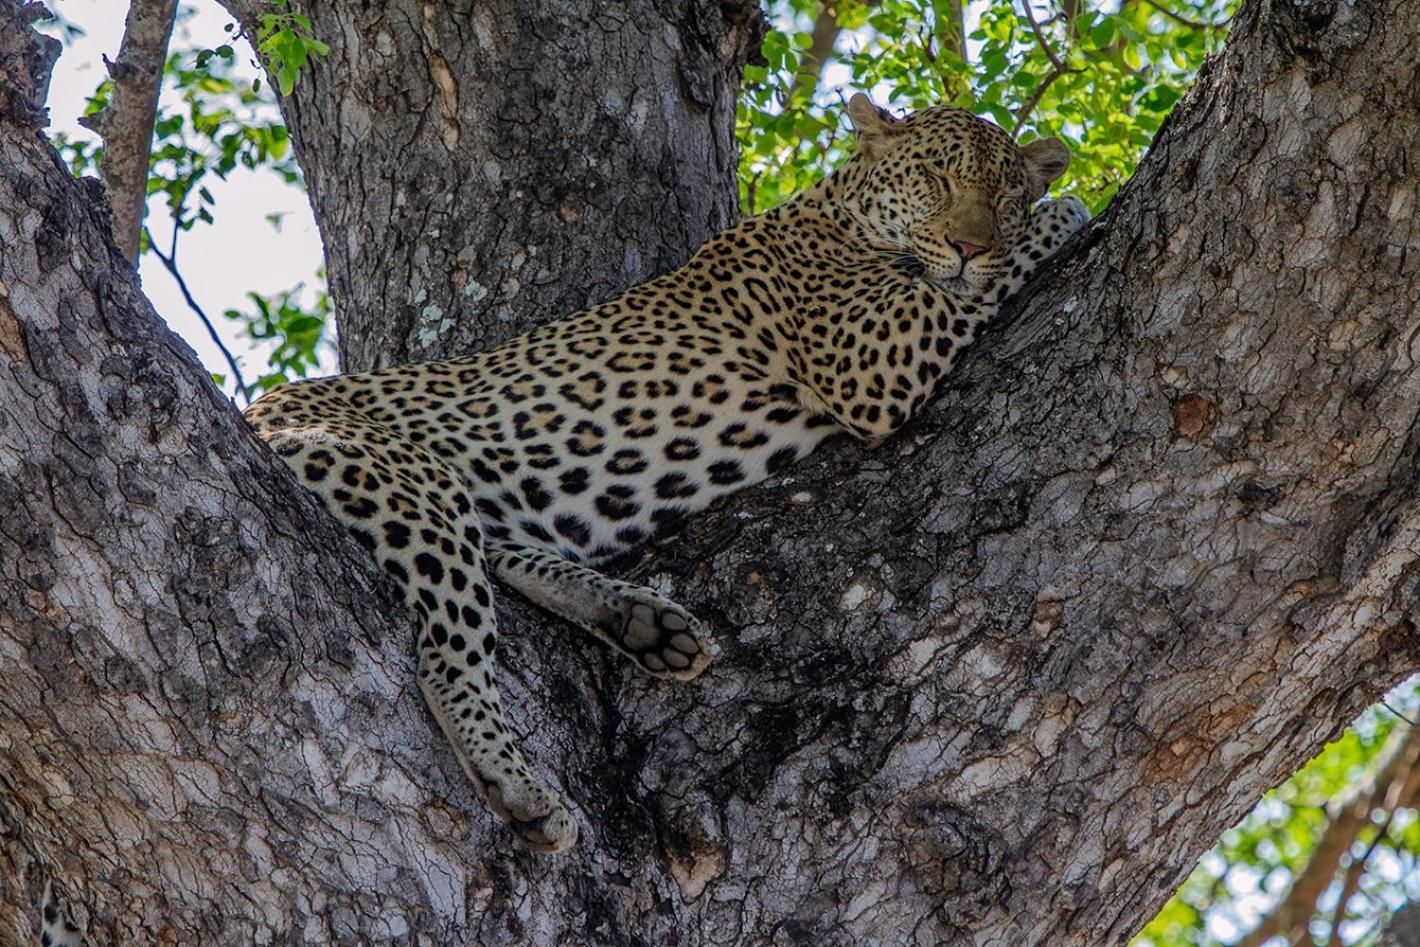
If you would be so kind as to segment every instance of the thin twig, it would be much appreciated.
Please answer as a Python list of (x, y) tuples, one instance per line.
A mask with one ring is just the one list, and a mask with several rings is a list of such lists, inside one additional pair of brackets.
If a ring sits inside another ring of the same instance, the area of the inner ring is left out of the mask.
[(1011, 131), (1012, 137), (1017, 134), (1027, 118), (1039, 102), (1048, 88), (1060, 75), (1064, 74), (1063, 70), (1053, 69), (1036, 88), (1030, 97), (1017, 112), (1015, 122)]
[(1038, 44), (1054, 66), (1056, 70), (1063, 72), (1068, 71), (1080, 71), (1068, 69), (1048, 43), (1032, 11), (1030, 0), (1023, 0), (1022, 8)]
[(1193, 20), (1183, 16), (1167, 8), (1155, 0), (1144, 0), (1145, 3), (1166, 17), (1180, 24), (1193, 29), (1204, 30), (1223, 30), (1230, 24), (1232, 17), (1228, 17), (1217, 23)]
[(1401, 720), (1412, 726), (1420, 727), (1420, 723), (1403, 713), (1389, 702), (1382, 700), (1382, 705)]
[(220, 351), (230, 368), (237, 389), (246, 403), (251, 401), (251, 391), (245, 382), (235, 359), (218, 334), (213, 323), (192, 295), (186, 283), (177, 268), (174, 259), (176, 247), (175, 240), (173, 246), (173, 256), (168, 256), (158, 249), (151, 232), (145, 226), (144, 231), (153, 254), (158, 258), (175, 281), (188, 305), (205, 326), (212, 340)]
[(1027, 118), (1038, 104), (1050, 85), (1061, 76), (1067, 73), (1078, 73), (1082, 70), (1067, 66), (1050, 45), (1034, 16), (1031, 6), (1031, 0), (1023, 0), (1022, 7), (1038, 45), (1052, 64), (1052, 69), (1037, 86), (1030, 97), (1016, 113), (1016, 120), (1011, 131), (1013, 137), (1017, 134)]

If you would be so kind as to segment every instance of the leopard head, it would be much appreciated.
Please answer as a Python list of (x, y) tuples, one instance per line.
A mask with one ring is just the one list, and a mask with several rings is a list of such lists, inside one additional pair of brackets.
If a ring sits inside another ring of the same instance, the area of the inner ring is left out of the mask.
[(1026, 236), (1030, 207), (1068, 167), (1069, 151), (1058, 138), (1040, 139), (1020, 147), (1002, 128), (961, 108), (937, 105), (898, 119), (873, 105), (861, 92), (851, 98), (847, 109), (858, 137), (859, 153), (850, 163), (843, 197), (861, 238), (871, 249), (902, 254), (904, 260), (919, 262), (924, 276), (946, 286), (980, 289), (990, 284), (1007, 267), (1010, 250)]

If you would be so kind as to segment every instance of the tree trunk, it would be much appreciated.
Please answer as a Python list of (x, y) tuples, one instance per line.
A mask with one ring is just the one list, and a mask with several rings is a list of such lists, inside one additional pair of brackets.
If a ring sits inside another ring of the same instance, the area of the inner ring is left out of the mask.
[[(418, 704), (406, 625), (372, 584), (373, 569), (243, 432), (183, 347), (161, 330), (100, 233), (103, 217), (11, 110), (0, 124), (0, 346), (0, 492), (6, 513), (0, 536), (0, 914), (3, 938), (25, 936), (42, 876), (53, 875), (94, 944), (389, 940), (494, 944), (1121, 944), (1150, 917), (1216, 834), (1420, 660), (1416, 610), (1420, 380), (1412, 344), (1420, 328), (1413, 85), (1420, 70), (1420, 8), (1401, 0), (1259, 2), (1243, 7), (1227, 52), (1208, 66), (1116, 203), (1005, 325), (987, 337), (910, 429), (873, 453), (835, 446), (695, 520), (636, 569), (717, 627), (723, 655), (700, 680), (680, 686), (649, 681), (564, 626), (504, 595), (503, 687), (529, 756), (579, 807), (581, 847), (553, 860), (524, 852), (476, 798)], [(300, 128), (335, 110), (349, 62), (333, 56), (289, 115), (313, 188), (332, 263), (378, 237), (391, 290), (374, 290), (369, 309), (411, 309), (418, 285), (455, 299), (449, 252), (390, 237), (395, 204), (322, 190), (319, 152), (344, 139)], [(354, 338), (353, 364), (416, 353), (417, 329)], [(428, 166), (384, 156), (382, 185), (410, 200)], [(473, 323), (497, 315), (464, 307), (439, 346), (498, 337)], [(476, 226), (490, 210), (455, 196), (430, 230)], [(377, 17), (348, 11), (328, 14), (346, 42)], [(381, 61), (422, 69), (425, 56), (390, 52)], [(349, 275), (344, 310), (364, 305)], [(547, 276), (579, 280), (581, 262)]]
[[(303, 4), (330, 55), (303, 75), (283, 106), (323, 238), (333, 305), (339, 317), (341, 365), (351, 372), (487, 348), (547, 320), (584, 308), (680, 264), (707, 238), (738, 220), (734, 123), (742, 66), (763, 35), (765, 22), (755, 0), (602, 3), (595, 0), (548, 0), (448, 5), (419, 0), (386, 0), (359, 10), (344, 4)], [(262, 0), (222, 0), (250, 29), (266, 5)]]

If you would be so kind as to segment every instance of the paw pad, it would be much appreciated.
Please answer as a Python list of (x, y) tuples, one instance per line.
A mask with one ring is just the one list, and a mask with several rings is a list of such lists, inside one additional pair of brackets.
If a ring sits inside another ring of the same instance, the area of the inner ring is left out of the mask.
[(692, 679), (707, 666), (712, 656), (710, 644), (701, 624), (684, 609), (650, 592), (638, 590), (629, 596), (624, 611), (624, 619), (617, 639), (621, 647), (646, 670), (654, 674), (681, 679)]

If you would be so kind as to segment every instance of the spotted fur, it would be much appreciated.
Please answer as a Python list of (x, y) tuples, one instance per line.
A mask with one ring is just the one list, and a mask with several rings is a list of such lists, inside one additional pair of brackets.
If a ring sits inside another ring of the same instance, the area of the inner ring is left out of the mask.
[(836, 432), (874, 443), (891, 434), (919, 408), (984, 322), (1088, 217), (1073, 197), (1035, 205), (1069, 161), (1065, 147), (1053, 138), (1019, 148), (1003, 130), (958, 108), (935, 107), (895, 120), (858, 95), (848, 106), (860, 140), (860, 154), (797, 199), (713, 237), (683, 266), (606, 302), (475, 355), (293, 384), (270, 393), (245, 412), (256, 431), (375, 556), (418, 615), (418, 683), (468, 774), (527, 845), (547, 852), (575, 843), (577, 826), (564, 804), (531, 774), (502, 716), (493, 666), (497, 636), (492, 576), (610, 644), (653, 675), (689, 680), (704, 669), (713, 654), (705, 629), (691, 614), (653, 592), (602, 576), (592, 568), (720, 497), (780, 471)]
[(65, 909), (50, 879), (46, 879), (37, 907), (40, 918), (40, 947), (83, 947), (83, 934), (74, 923)]

